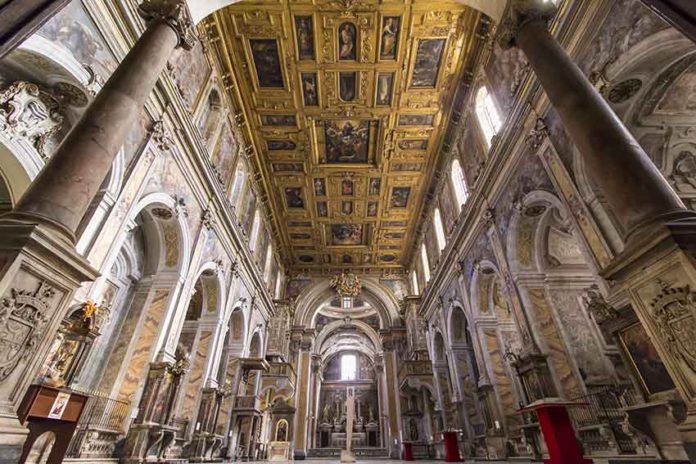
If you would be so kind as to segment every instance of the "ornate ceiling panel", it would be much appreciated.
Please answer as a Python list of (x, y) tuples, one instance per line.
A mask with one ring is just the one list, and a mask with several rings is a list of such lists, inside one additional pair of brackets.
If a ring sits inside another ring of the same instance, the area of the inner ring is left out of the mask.
[(279, 0), (241, 3), (222, 10), (214, 18), (221, 40), (215, 42), (233, 83), (227, 87), (243, 110), (260, 173), (290, 267), (296, 270), (333, 272), (341, 267), (364, 271), (390, 272), (400, 270), (415, 239), (416, 226), (433, 173), (462, 65), (474, 41), (473, 32), (479, 13), (453, 1), (429, 0)]

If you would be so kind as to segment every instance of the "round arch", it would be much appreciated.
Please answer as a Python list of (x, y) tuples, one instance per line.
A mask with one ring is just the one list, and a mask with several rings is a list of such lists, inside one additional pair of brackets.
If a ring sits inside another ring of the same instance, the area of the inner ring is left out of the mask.
[[(195, 282), (200, 279), (206, 277), (204, 278), (210, 279), (214, 276), (216, 296), (215, 301), (216, 307), (215, 312), (221, 320), (226, 319), (226, 315), (224, 310), (226, 306), (226, 287), (223, 274), (220, 270), (220, 266), (215, 261), (208, 261), (199, 268), (193, 280)], [(205, 273), (213, 273), (213, 276), (206, 276)], [(205, 287), (203, 291), (207, 292), (211, 289)], [(210, 312), (210, 307), (206, 309)]]
[(333, 333), (342, 328), (349, 327), (355, 327), (367, 337), (372, 343), (376, 349), (381, 347), (381, 343), (378, 335), (373, 328), (364, 322), (359, 320), (352, 320), (348, 323), (341, 321), (334, 321), (326, 325), (319, 334), (315, 342), (315, 351), (317, 354), (321, 354), (321, 350), (325, 342)]
[[(362, 280), (363, 290), (361, 297), (371, 304), (377, 313), (380, 320), (380, 324), (381, 328), (387, 328), (397, 325), (401, 318), (399, 314), (399, 307), (398, 303), (392, 294), (378, 284), (370, 280)], [(313, 324), (313, 319), (321, 304), (330, 299), (335, 297), (336, 293), (330, 285), (329, 280), (325, 279), (320, 281), (315, 282), (304, 291), (304, 295), (299, 298), (297, 302), (297, 308), (293, 322), (294, 325), (308, 327)]]
[[(245, 0), (186, 0), (195, 23), (198, 23), (211, 14), (227, 6), (243, 1)], [(507, 4), (507, 0), (456, 0), (457, 2), (471, 7), (482, 12), (497, 22), (501, 20)]]

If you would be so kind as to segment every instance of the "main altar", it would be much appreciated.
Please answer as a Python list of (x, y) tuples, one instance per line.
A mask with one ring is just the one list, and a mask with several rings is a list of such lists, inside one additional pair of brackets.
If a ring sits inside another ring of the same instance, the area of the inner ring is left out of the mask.
[[(320, 448), (336, 448), (345, 449), (347, 442), (347, 411), (345, 397), (345, 392), (328, 390), (325, 396), (318, 428), (319, 439), (318, 443)], [(379, 425), (372, 400), (376, 401), (376, 391), (373, 399), (370, 389), (364, 389), (356, 391), (355, 408), (355, 418), (352, 425), (351, 448), (379, 447)]]

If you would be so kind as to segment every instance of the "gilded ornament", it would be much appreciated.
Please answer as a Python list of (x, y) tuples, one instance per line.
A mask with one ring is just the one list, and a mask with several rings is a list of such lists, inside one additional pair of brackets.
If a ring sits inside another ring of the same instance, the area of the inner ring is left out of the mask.
[(343, 272), (341, 274), (333, 277), (330, 282), (330, 286), (335, 289), (338, 294), (343, 297), (357, 297), (361, 292), (362, 286), (357, 275), (351, 272), (347, 273)]

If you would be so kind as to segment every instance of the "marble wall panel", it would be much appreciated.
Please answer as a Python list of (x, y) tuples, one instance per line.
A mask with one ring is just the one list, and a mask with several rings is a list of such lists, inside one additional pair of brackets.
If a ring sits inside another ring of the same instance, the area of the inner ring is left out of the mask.
[(602, 350), (586, 316), (586, 312), (580, 303), (581, 293), (567, 289), (561, 290), (548, 290), (548, 296), (559, 318), (559, 326), (565, 329), (563, 333), (568, 347), (579, 368), (584, 373), (586, 383), (609, 381), (611, 374), (608, 369), (607, 362), (602, 354)]
[(484, 329), (484, 342), (489, 354), (490, 370), (492, 376), (491, 381), (496, 385), (496, 389), (503, 414), (508, 418), (513, 418), (516, 414), (515, 402), (510, 379), (507, 374), (505, 367), (506, 363), (502, 356), (502, 352), (495, 329)]
[(535, 332), (544, 342), (551, 370), (554, 372), (559, 383), (560, 389), (559, 394), (563, 397), (569, 399), (576, 398), (582, 394), (582, 388), (571, 367), (572, 362), (560, 335), (554, 319), (551, 307), (546, 299), (546, 295), (544, 289), (528, 289), (527, 291), (531, 308), (536, 317)]
[(194, 418), (197, 412), (195, 411), (197, 399), (204, 382), (203, 376), (206, 365), (209, 349), (213, 336), (212, 331), (202, 331), (199, 338), (195, 351), (192, 355), (192, 364), (185, 383), (183, 399), (180, 411), (181, 417)]
[(147, 311), (144, 321), (139, 321), (140, 329), (133, 349), (127, 362), (128, 368), (119, 388), (119, 398), (131, 402), (135, 399), (135, 394), (143, 377), (147, 373), (152, 353), (160, 328), (160, 324), (164, 317), (165, 312), (169, 295), (169, 290), (156, 290), (152, 299), (149, 305), (145, 310)]
[(99, 390), (103, 391), (111, 391), (115, 385), (117, 379), (121, 368), (125, 365), (127, 352), (138, 325), (141, 310), (147, 299), (148, 294), (145, 292), (136, 292), (133, 298), (130, 307), (122, 308), (123, 311), (127, 311), (124, 321), (119, 331), (111, 353), (101, 378)]

